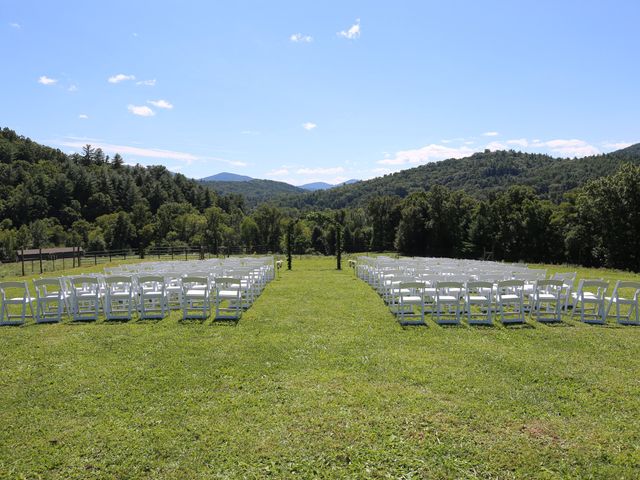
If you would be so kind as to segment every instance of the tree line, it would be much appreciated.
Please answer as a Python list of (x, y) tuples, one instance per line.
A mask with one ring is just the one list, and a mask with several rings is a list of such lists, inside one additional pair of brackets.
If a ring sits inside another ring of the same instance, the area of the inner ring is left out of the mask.
[(599, 177), (565, 193), (558, 202), (526, 185), (515, 185), (478, 196), (466, 191), (436, 184), (427, 190), (372, 195), (364, 205), (322, 210), (263, 203), (250, 209), (241, 194), (219, 195), (197, 182), (158, 166), (127, 166), (119, 154), (110, 159), (98, 148), (87, 145), (80, 154), (69, 155), (38, 144), (5, 128), (0, 131), (0, 260), (13, 261), (17, 249), (56, 246), (80, 246), (89, 251), (120, 249), (143, 250), (152, 247), (202, 246), (216, 253), (224, 248), (249, 252), (284, 252), (289, 245), (294, 254), (313, 253), (333, 255), (339, 252), (396, 251), (404, 255), (461, 257), (533, 262), (565, 262), (590, 266), (604, 266), (640, 271), (640, 166), (625, 163), (612, 175)]

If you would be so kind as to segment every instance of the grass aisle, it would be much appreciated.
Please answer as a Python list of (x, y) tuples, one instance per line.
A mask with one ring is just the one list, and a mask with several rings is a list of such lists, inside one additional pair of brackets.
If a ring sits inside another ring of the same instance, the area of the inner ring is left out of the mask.
[(640, 467), (640, 328), (591, 327), (573, 322), (557, 327), (535, 325), (530, 328), (487, 328), (399, 327), (378, 296), (349, 270), (337, 272), (330, 258), (296, 260), (293, 272), (282, 272), (238, 323), (178, 322), (176, 314), (160, 322), (133, 322), (121, 324), (43, 325), (0, 329), (0, 478), (260, 478), (267, 477), (386, 478), (521, 478), (592, 477), (635, 478)]

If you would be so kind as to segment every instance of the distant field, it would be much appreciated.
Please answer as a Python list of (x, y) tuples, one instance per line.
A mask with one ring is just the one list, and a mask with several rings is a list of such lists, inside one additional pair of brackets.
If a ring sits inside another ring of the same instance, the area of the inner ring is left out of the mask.
[[(311, 257), (295, 260), (293, 272), (282, 271), (238, 324), (178, 320), (177, 312), (161, 321), (118, 323), (35, 325), (0, 328), (0, 478), (366, 478), (637, 478), (640, 467), (640, 327), (588, 326), (568, 319), (556, 327), (529, 322), (525, 327), (440, 327), (431, 322), (427, 327), (400, 327), (380, 298), (350, 270), (336, 271), (334, 259)], [(639, 276), (613, 271), (578, 269), (579, 277), (635, 278)]]

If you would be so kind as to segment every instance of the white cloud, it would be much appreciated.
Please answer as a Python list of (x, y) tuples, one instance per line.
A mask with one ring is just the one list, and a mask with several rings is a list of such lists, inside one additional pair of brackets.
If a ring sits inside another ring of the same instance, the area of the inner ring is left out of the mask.
[(11, 22), (13, 23), (9, 23), (9, 27), (10, 26), (13, 28), (17, 29), (21, 29), (21, 25), (20, 24), (16, 22)]
[(628, 142), (606, 142), (602, 144), (602, 146), (608, 149), (615, 149), (613, 150), (623, 149), (628, 147), (632, 145), (632, 143)]
[(315, 123), (311, 122), (305, 122), (307, 123), (303, 123), (302, 126), (305, 130), (310, 131), (316, 128), (317, 126)]
[(313, 41), (313, 37), (309, 35), (304, 35), (300, 33), (296, 33), (294, 34), (293, 34), (289, 37), (291, 42), (298, 43), (310, 43)]
[(80, 119), (88, 119), (89, 117), (88, 115), (84, 114), (79, 114), (78, 117)]
[(135, 80), (135, 76), (133, 75), (117, 74), (117, 75), (109, 77), (108, 80), (109, 83), (113, 83), (114, 84), (129, 80)]
[(355, 23), (346, 30), (341, 31), (337, 33), (338, 36), (352, 40), (359, 38), (361, 34), (360, 19), (356, 19)]
[(202, 157), (189, 153), (169, 150), (123, 145), (112, 144), (93, 139), (72, 137), (70, 140), (55, 142), (62, 146), (80, 149), (89, 143), (96, 148), (101, 148), (105, 153), (127, 155), (134, 157), (141, 157), (168, 160), (175, 160), (184, 162), (189, 165), (197, 161), (211, 161), (220, 162), (239, 167), (244, 167), (248, 165), (244, 162), (217, 157)]
[(442, 160), (452, 158), (461, 158), (473, 154), (474, 150), (468, 147), (460, 147), (456, 148), (435, 144), (431, 144), (421, 148), (401, 151), (396, 152), (395, 156), (377, 161), (378, 164), (385, 165), (418, 165)]
[(506, 144), (510, 145), (514, 145), (522, 147), (526, 147), (530, 144), (526, 138), (520, 138), (522, 139), (517, 139), (507, 140)]
[(482, 134), (483, 136), (487, 136), (491, 137), (498, 136), (499, 134), (499, 132), (495, 131), (489, 131)]
[(260, 135), (260, 132), (255, 130), (244, 130), (240, 132), (243, 135), (249, 135), (251, 136)]
[(44, 75), (42, 76), (40, 76), (38, 80), (38, 83), (45, 85), (52, 85), (57, 83), (59, 81), (56, 79), (50, 78)]
[(287, 175), (290, 173), (288, 168), (280, 168), (278, 169), (272, 170), (266, 173), (265, 176), (270, 177), (282, 177), (283, 175)]
[(78, 89), (77, 85), (73, 84), (71, 84), (67, 89), (67, 91), (72, 92), (76, 92)]
[(149, 117), (154, 116), (155, 112), (150, 108), (144, 105), (140, 106), (132, 105), (128, 105), (128, 110), (133, 114), (138, 116)]
[(157, 100), (152, 100), (148, 101), (148, 103), (158, 108), (167, 109), (172, 109), (173, 105), (169, 102), (165, 100), (161, 99)]
[(505, 144), (501, 142), (494, 141), (487, 144), (485, 148), (491, 151), (505, 150), (509, 150), (509, 147)]
[(535, 148), (547, 148), (554, 154), (567, 157), (581, 157), (600, 154), (600, 150), (594, 146), (589, 144), (585, 141), (577, 139), (557, 139), (544, 142), (531, 143), (531, 146)]
[(156, 79), (151, 79), (147, 80), (143, 80), (136, 82), (136, 85), (147, 86), (155, 86), (156, 84)]
[(328, 168), (301, 168), (296, 171), (297, 174), (302, 175), (333, 175), (345, 172), (345, 169), (342, 167), (330, 167)]

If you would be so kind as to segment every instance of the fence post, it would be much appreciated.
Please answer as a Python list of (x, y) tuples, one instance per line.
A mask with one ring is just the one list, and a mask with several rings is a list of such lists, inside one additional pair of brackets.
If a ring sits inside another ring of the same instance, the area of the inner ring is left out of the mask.
[(98, 252), (94, 253), (94, 265), (97, 265), (97, 253)]
[(39, 248), (39, 260), (40, 274), (44, 273), (43, 272), (42, 259), (42, 250), (43, 249)]
[(185, 261), (188, 260), (188, 250), (186, 246), (185, 249)]
[(81, 265), (81, 256), (80, 247), (77, 247), (78, 250), (77, 251), (78, 254), (77, 265), (79, 268)]
[(25, 276), (24, 256), (24, 249), (21, 249), (21, 256), (22, 272), (22, 276)]
[(74, 245), (72, 248), (72, 268), (75, 268), (76, 265), (75, 250), (76, 247)]
[(170, 248), (171, 252), (171, 259), (174, 260), (174, 251), (173, 247)]
[(52, 263), (52, 270), (55, 271), (55, 263), (56, 255), (54, 254), (51, 255)]

